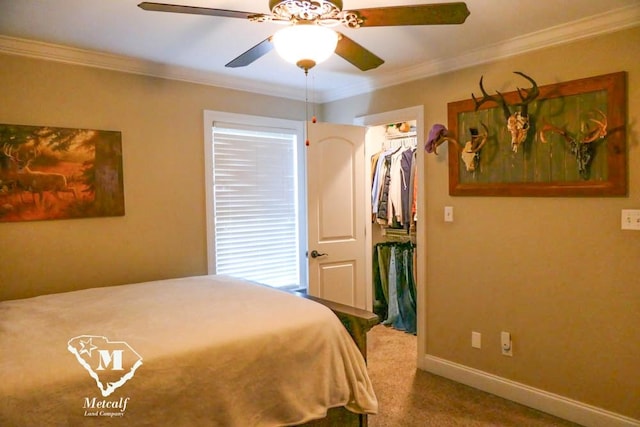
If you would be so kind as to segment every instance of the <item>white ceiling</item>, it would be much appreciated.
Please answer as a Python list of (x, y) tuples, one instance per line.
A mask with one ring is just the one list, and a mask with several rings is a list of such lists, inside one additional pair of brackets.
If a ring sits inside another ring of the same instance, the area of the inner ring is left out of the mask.
[[(385, 63), (377, 69), (362, 72), (336, 55), (311, 70), (306, 80), (302, 70), (281, 60), (274, 50), (245, 68), (225, 69), (224, 64), (275, 32), (279, 27), (272, 23), (255, 23), (240, 19), (143, 11), (136, 5), (142, 0), (0, 0), (0, 52), (41, 57), (49, 59), (172, 78), (297, 99), (304, 99), (304, 87), (309, 86), (311, 101), (325, 102), (365, 92), (369, 90), (469, 66), (543, 47), (634, 26), (640, 24), (640, 0), (465, 0), (471, 14), (463, 25), (396, 27), (374, 27), (340, 31), (384, 59)], [(157, 0), (167, 3), (264, 13), (268, 12), (268, 0)], [(443, 2), (422, 0), (343, 0), (345, 10), (386, 6)]]

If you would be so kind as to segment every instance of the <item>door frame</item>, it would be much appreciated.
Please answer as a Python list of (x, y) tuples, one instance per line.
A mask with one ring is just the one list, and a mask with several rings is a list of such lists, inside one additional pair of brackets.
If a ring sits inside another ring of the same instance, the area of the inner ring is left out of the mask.
[[(426, 246), (426, 205), (425, 152), (422, 148), (422, 141), (425, 141), (424, 106), (419, 105), (402, 109), (375, 114), (362, 116), (354, 118), (354, 124), (361, 126), (369, 127), (414, 120), (416, 121), (417, 155), (418, 201), (416, 236), (416, 257), (417, 261), (416, 270), (417, 316), (417, 340), (418, 344), (417, 365), (422, 355), (426, 352), (426, 326), (425, 322), (426, 310)], [(372, 287), (373, 280), (372, 267), (372, 250), (367, 250), (366, 255), (366, 272), (365, 277), (368, 288)], [(372, 228), (371, 221), (366, 221), (365, 244), (368, 249), (372, 248)], [(370, 197), (368, 197), (368, 212), (371, 212)]]

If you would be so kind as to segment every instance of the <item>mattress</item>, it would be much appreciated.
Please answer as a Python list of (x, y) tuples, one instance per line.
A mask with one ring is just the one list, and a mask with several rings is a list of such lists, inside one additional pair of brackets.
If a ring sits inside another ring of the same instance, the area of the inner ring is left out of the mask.
[(344, 406), (352, 412), (373, 414), (377, 412), (377, 402), (362, 355), (336, 316), (323, 305), (271, 288), (225, 276), (200, 276), (62, 293), (0, 303), (0, 426), (108, 425), (249, 426), (293, 425), (324, 417), (329, 408)]

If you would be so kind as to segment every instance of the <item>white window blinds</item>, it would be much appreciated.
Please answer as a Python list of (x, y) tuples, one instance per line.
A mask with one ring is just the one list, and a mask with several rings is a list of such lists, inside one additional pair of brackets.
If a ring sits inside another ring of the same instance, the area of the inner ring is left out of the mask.
[(296, 286), (301, 285), (299, 243), (297, 147), (296, 132), (271, 128), (255, 128), (214, 122), (213, 133), (213, 184), (215, 251), (216, 273), (235, 276), (277, 287)]

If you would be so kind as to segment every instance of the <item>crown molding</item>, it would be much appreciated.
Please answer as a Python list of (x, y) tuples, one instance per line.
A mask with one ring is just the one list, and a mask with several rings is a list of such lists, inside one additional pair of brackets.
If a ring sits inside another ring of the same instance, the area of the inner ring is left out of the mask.
[(461, 54), (453, 57), (431, 61), (385, 74), (362, 84), (339, 88), (323, 94), (322, 102), (334, 101), (367, 92), (449, 72), (496, 61), (529, 52), (622, 30), (640, 25), (640, 4), (613, 10), (596, 16), (578, 20), (515, 38)]
[(71, 64), (98, 68), (148, 76), (214, 86), (234, 90), (238, 90), (278, 97), (300, 99), (300, 91), (296, 88), (263, 83), (235, 77), (228, 77), (196, 69), (165, 64), (132, 57), (82, 49), (32, 40), (0, 35), (0, 53), (16, 55)]
[[(321, 103), (335, 101), (379, 89), (510, 57), (528, 52), (621, 30), (640, 25), (640, 4), (614, 10), (598, 15), (522, 36), (465, 53), (454, 57), (428, 62), (376, 76), (361, 84), (345, 86), (316, 94), (316, 102)], [(37, 41), (0, 35), (0, 53), (24, 56), (41, 59), (169, 79), (201, 84), (277, 97), (301, 100), (299, 89), (270, 83), (255, 82), (250, 80), (224, 76), (190, 68), (169, 65), (125, 56), (81, 49)]]

